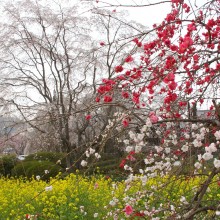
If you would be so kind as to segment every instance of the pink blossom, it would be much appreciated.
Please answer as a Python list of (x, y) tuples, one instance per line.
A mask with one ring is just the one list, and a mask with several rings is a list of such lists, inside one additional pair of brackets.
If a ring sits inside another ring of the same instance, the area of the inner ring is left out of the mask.
[(157, 123), (159, 119), (155, 114), (156, 113), (152, 112), (149, 114), (151, 123)]
[(96, 102), (100, 102), (100, 97), (96, 97)]
[(133, 60), (133, 58), (130, 54), (125, 60), (125, 62), (132, 62)]
[(91, 115), (86, 115), (85, 119), (88, 120), (92, 119), (91, 118)]
[(133, 209), (130, 205), (126, 205), (125, 210), (124, 208), (124, 212), (128, 215), (131, 215), (133, 213)]
[(128, 127), (129, 123), (127, 119), (124, 119), (122, 122), (124, 127)]
[(129, 99), (129, 93), (128, 92), (124, 92), (123, 90), (122, 94), (123, 98), (127, 99), (128, 97)]
[(123, 67), (120, 65), (115, 67), (115, 71), (116, 73), (121, 72), (123, 71)]
[(128, 160), (133, 161), (137, 160), (131, 155), (134, 155), (136, 153), (133, 151), (132, 150), (126, 158)]
[(172, 81), (168, 86), (170, 90), (175, 90), (177, 86), (177, 83), (174, 81)]
[(97, 183), (94, 184), (94, 189), (97, 189), (99, 186), (99, 184)]
[(112, 101), (112, 97), (110, 96), (106, 96), (108, 95), (104, 96), (104, 102), (111, 102)]
[(120, 168), (124, 168), (126, 161), (127, 160), (123, 159), (120, 164), (119, 166)]

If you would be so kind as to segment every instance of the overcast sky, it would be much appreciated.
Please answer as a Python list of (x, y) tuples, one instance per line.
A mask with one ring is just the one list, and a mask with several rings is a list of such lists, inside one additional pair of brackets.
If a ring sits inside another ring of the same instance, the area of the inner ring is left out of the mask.
[[(112, 10), (116, 9), (117, 11), (122, 10), (126, 10), (129, 12), (131, 21), (132, 20), (134, 20), (142, 24), (150, 27), (155, 23), (160, 23), (166, 15), (170, 10), (170, 2), (164, 2), (166, 3), (161, 3), (161, 4), (148, 7), (112, 7), (111, 10)], [(111, 0), (100, 0), (100, 2), (95, 6), (109, 6), (109, 4), (116, 5), (121, 5), (126, 4), (127, 6), (131, 5), (135, 6), (136, 5), (145, 5), (150, 3), (154, 3), (161, 2), (161, 0)], [(106, 1), (106, 4), (102, 3)]]
[[(128, 11), (130, 15), (130, 19), (134, 20), (141, 23), (142, 24), (147, 26), (151, 28), (154, 23), (160, 23), (166, 16), (168, 12), (169, 14), (171, 7), (171, 1), (167, 0), (98, 0), (100, 2), (94, 4), (98, 7), (103, 6), (110, 6), (110, 4), (115, 5), (124, 5), (128, 6), (132, 5), (135, 7), (116, 7), (108, 8), (112, 10), (116, 9), (117, 11), (122, 10), (126, 10)], [(186, 3), (195, 6), (195, 5), (199, 6), (203, 4), (209, 0), (185, 0)], [(52, 0), (52, 2), (59, 2), (69, 4), (73, 4), (77, 2), (77, 0)], [(156, 5), (145, 7), (136, 7), (134, 6), (141, 5), (155, 4), (159, 2), (161, 3)], [(16, 0), (0, 0), (0, 2), (13, 2)], [(48, 4), (48, 0), (38, 0), (42, 3), (44, 2)], [(0, 6), (0, 10), (1, 12), (2, 5), (1, 3)], [(96, 3), (97, 0), (92, 0)]]
[[(149, 27), (153, 27), (151, 26), (156, 23), (160, 23), (166, 16), (170, 11), (171, 7), (171, 0), (170, 1), (166, 0), (99, 0), (99, 2), (96, 6), (101, 5), (109, 6), (109, 4), (116, 5), (124, 5), (126, 4), (127, 6), (131, 5), (135, 6), (136, 5), (140, 5), (155, 4), (159, 2), (160, 2), (160, 4), (146, 7), (112, 7), (112, 10), (117, 9), (115, 10), (120, 10), (124, 9), (129, 11), (131, 19), (141, 23), (141, 24), (145, 25)], [(207, 0), (185, 0), (185, 3), (192, 6), (197, 9), (202, 5), (207, 2), (209, 1)], [(104, 2), (108, 3), (106, 4), (102, 3)]]

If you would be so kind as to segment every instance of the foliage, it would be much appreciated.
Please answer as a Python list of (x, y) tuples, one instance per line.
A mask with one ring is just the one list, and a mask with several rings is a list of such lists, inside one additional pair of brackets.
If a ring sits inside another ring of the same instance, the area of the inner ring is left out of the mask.
[(19, 177), (21, 176), (25, 177), (30, 178), (38, 176), (43, 180), (49, 180), (51, 176), (52, 177), (55, 177), (58, 173), (62, 171), (62, 168), (58, 165), (48, 161), (24, 161), (26, 162), (21, 162), (14, 167), (12, 171), (12, 175), (15, 177)]
[(27, 156), (24, 161), (30, 161), (34, 160), (41, 161), (46, 161), (53, 162), (55, 164), (59, 162), (59, 165), (64, 168), (66, 167), (65, 156), (65, 154), (64, 153), (52, 152), (36, 152), (38, 153), (34, 153)]
[(14, 166), (16, 165), (17, 161), (16, 155), (3, 155), (5, 156), (1, 156), (0, 161), (0, 175), (2, 175), (6, 177), (6, 176), (10, 176), (11, 174), (11, 172)]

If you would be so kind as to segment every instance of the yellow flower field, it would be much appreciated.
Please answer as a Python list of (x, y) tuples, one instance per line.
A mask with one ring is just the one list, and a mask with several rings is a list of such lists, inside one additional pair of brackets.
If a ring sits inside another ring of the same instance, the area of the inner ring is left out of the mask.
[[(193, 193), (203, 180), (202, 178), (191, 178), (187, 179), (179, 178), (168, 179), (167, 177), (159, 179), (159, 178), (150, 179), (144, 184), (141, 180), (141, 176), (135, 177), (131, 183), (126, 181), (115, 182), (109, 178), (103, 177), (83, 177), (79, 175), (72, 174), (64, 179), (52, 179), (48, 182), (32, 179), (33, 180), (10, 179), (0, 178), (0, 220), (7, 220), (40, 219), (56, 220), (61, 219), (65, 220), (80, 219), (113, 219), (117, 215), (118, 219), (129, 218), (124, 212), (124, 208), (127, 203), (132, 204), (134, 211), (131, 219), (140, 219), (144, 212), (142, 211), (148, 207), (158, 207), (162, 205), (168, 209), (163, 213), (164, 216), (170, 214), (169, 207), (173, 205), (176, 207), (181, 203), (181, 198), (185, 198), (187, 202), (192, 198)], [(216, 180), (211, 186), (208, 194), (204, 197), (206, 202), (220, 200), (220, 188)]]

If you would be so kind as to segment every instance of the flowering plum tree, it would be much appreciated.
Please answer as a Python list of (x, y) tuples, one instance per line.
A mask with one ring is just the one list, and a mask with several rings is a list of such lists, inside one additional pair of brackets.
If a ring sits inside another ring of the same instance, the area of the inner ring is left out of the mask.
[[(166, 204), (158, 202), (157, 196), (163, 187), (163, 183), (158, 183), (148, 192), (142, 190), (133, 197), (126, 197), (127, 204), (125, 208), (126, 215), (134, 217), (135, 209), (139, 211), (147, 218), (158, 219), (163, 215), (172, 219), (197, 219), (214, 217), (219, 214), (219, 198), (213, 198), (207, 201), (211, 184), (218, 184), (220, 169), (219, 149), (220, 145), (220, 108), (218, 103), (220, 91), (219, 83), (220, 75), (220, 19), (219, 15), (220, 1), (206, 1), (202, 6), (196, 6), (196, 1), (171, 0), (170, 12), (160, 24), (154, 24), (152, 29), (144, 34), (154, 33), (154, 37), (151, 41), (141, 37), (133, 39), (133, 43), (138, 49), (139, 53), (127, 55), (123, 63), (115, 66), (115, 71), (117, 75), (106, 81), (97, 89), (97, 101), (105, 103), (115, 103), (114, 94), (121, 90), (121, 102), (128, 100), (133, 103), (134, 109), (153, 109), (145, 118), (140, 115), (139, 131), (135, 132), (129, 124), (132, 124), (131, 111), (126, 116), (118, 118), (121, 122), (121, 129), (130, 129), (129, 138), (124, 141), (128, 155), (119, 165), (130, 174), (126, 182), (128, 187), (139, 177), (145, 186), (147, 179), (158, 176), (163, 176), (169, 183), (174, 178), (193, 178), (199, 175), (204, 175), (203, 181), (194, 189), (191, 198), (186, 191), (176, 199), (177, 203), (167, 200)], [(134, 176), (135, 170), (132, 166), (137, 160), (138, 154), (142, 154), (144, 163), (140, 168), (141, 176)], [(153, 129), (160, 140), (159, 145), (152, 147), (146, 142), (152, 135)], [(197, 114), (197, 107), (208, 109), (207, 115), (201, 118)], [(153, 197), (157, 201), (153, 207), (149, 206), (147, 201)], [(144, 197), (147, 202), (142, 206), (137, 206)], [(127, 6), (122, 4), (116, 5), (106, 3), (110, 6)], [(160, 102), (155, 104), (160, 96)], [(134, 7), (141, 6), (136, 3)], [(117, 209), (115, 209), (115, 215), (117, 215)], [(159, 2), (155, 4), (163, 4)]]

